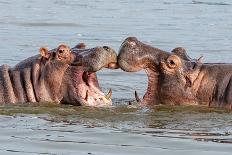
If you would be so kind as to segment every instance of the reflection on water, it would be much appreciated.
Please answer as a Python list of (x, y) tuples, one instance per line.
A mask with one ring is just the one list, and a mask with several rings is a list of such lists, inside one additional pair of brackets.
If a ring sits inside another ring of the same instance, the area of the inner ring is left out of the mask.
[(151, 108), (132, 106), (134, 107), (121, 106), (105, 108), (82, 107), (68, 106), (59, 106), (47, 104), (45, 105), (29, 105), (19, 106), (5, 105), (0, 107), (0, 113), (8, 116), (0, 115), (1, 141), (0, 151), (5, 153), (10, 151), (23, 153), (54, 154), (58, 153), (67, 154), (85, 154), (89, 153), (94, 154), (116, 154), (120, 153), (127, 154), (152, 154), (152, 152), (169, 153), (179, 154), (184, 151), (188, 151), (195, 153), (200, 151), (204, 154), (211, 153), (215, 154), (222, 151), (227, 154), (231, 153), (231, 148), (232, 138), (232, 117), (231, 112), (226, 110), (209, 108), (201, 106), (197, 107), (191, 106), (178, 106), (176, 107), (158, 106)]
[[(231, 153), (232, 130), (231, 113), (227, 111), (196, 107), (161, 107), (153, 109), (146, 109), (134, 107), (129, 108), (122, 105), (133, 97), (134, 90), (138, 91), (141, 97), (143, 95), (147, 86), (147, 78), (143, 71), (136, 73), (126, 73), (119, 70), (110, 71), (105, 69), (97, 74), (104, 92), (112, 87), (114, 105), (120, 106), (102, 109), (96, 108), (58, 106), (1, 106), (0, 127), (0, 154), (78, 154), (130, 154), (178, 154), (182, 153), (201, 154), (227, 154)], [(178, 46), (186, 47), (190, 57), (197, 57), (204, 55), (204, 62), (231, 62), (232, 37), (231, 32), (232, 22), (231, 18), (232, 10), (232, 2), (228, 0), (137, 0), (133, 1), (129, 0), (93, 0), (78, 1), (70, 0), (52, 0), (46, 1), (30, 0), (12, 1), (0, 0), (0, 41), (1, 45), (0, 56), (0, 64), (6, 63), (12, 65), (30, 56), (38, 53), (39, 47), (44, 46), (51, 48), (55, 47), (60, 43), (68, 43), (71, 47), (80, 42), (84, 42), (90, 47), (105, 45), (111, 46), (117, 50), (124, 39), (129, 36), (136, 36), (143, 41), (164, 50), (169, 51)]]

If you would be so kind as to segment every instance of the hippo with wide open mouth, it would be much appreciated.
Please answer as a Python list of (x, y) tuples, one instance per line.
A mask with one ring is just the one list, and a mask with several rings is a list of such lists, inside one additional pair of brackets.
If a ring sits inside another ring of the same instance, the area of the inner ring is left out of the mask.
[(111, 98), (112, 94), (111, 88), (106, 96), (103, 92), (102, 92), (98, 82), (96, 72), (104, 68), (114, 68), (117, 63), (117, 55), (114, 50), (107, 46), (85, 49), (85, 45), (82, 43), (71, 49), (66, 45), (63, 44), (54, 49), (49, 51), (45, 47), (40, 48), (40, 54), (29, 58), (19, 63), (12, 68), (7, 65), (2, 65), (0, 68), (0, 104), (7, 103), (43, 102), (52, 102), (76, 105), (101, 106), (110, 105), (112, 104)]
[(171, 52), (167, 52), (151, 46), (141, 42), (136, 37), (128, 37), (121, 45), (118, 56), (118, 64), (121, 69), (128, 72), (135, 72), (143, 69), (146, 71), (148, 78), (148, 84), (147, 91), (141, 101), (135, 91), (136, 100), (142, 104), (148, 105), (161, 104), (179, 105), (183, 104), (200, 105), (205, 105), (213, 107), (224, 107), (232, 109), (232, 64), (218, 63), (202, 63), (202, 56), (198, 59), (191, 59), (186, 53), (185, 49), (180, 47), (176, 48)]

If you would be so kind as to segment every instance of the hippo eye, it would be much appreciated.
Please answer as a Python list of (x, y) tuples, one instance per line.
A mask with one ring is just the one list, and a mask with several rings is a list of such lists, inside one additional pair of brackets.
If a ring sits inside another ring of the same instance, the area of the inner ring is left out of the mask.
[(175, 68), (179, 68), (181, 65), (181, 61), (179, 57), (175, 55), (172, 55), (168, 58), (167, 63), (168, 67), (174, 69)]
[(171, 60), (168, 62), (172, 65), (175, 65), (175, 62), (172, 60)]
[(61, 54), (65, 51), (63, 50), (60, 50), (58, 51), (60, 55)]

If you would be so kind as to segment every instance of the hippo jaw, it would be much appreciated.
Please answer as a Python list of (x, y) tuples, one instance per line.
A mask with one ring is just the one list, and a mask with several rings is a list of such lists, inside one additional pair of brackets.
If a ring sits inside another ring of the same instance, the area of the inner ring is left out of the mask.
[(147, 105), (155, 103), (153, 102), (158, 102), (157, 99), (158, 99), (157, 90), (158, 88), (156, 83), (157, 83), (160, 74), (159, 71), (159, 65), (162, 60), (167, 58), (170, 54), (169, 53), (153, 47), (138, 41), (138, 39), (134, 37), (127, 37), (129, 38), (125, 39), (121, 46), (119, 50), (118, 59), (118, 64), (121, 69), (127, 72), (136, 72), (144, 69), (148, 77), (148, 85), (147, 90), (144, 96), (143, 95), (143, 100), (140, 100), (136, 91), (135, 92), (135, 97), (138, 103), (145, 104)]
[(90, 49), (79, 49), (73, 48), (72, 50), (75, 55), (75, 59), (68, 69), (67, 72), (68, 77), (64, 77), (66, 78), (70, 78), (71, 83), (68, 83), (69, 87), (67, 91), (68, 93), (64, 99), (63, 98), (64, 102), (70, 103), (76, 105), (99, 106), (107, 106), (112, 105), (112, 99), (111, 101), (112, 93), (111, 88), (109, 91), (106, 95), (102, 92), (97, 78), (96, 72), (102, 69), (103, 68), (115, 68), (115, 67), (117, 63), (117, 56), (115, 51), (109, 47), (105, 46), (102, 47), (98, 47)]
[(112, 101), (111, 99), (112, 95), (112, 91), (110, 90), (108, 94), (106, 95), (102, 92), (100, 87), (99, 84), (96, 73), (94, 72), (88, 72), (81, 70), (77, 69), (73, 69), (72, 74), (72, 78), (75, 95), (74, 93), (75, 98), (75, 103), (72, 104), (78, 105), (97, 106), (105, 106), (112, 105)]

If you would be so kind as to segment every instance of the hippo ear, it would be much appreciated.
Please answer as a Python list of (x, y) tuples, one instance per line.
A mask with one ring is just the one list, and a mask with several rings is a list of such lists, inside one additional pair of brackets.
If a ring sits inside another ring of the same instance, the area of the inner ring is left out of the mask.
[(202, 64), (203, 62), (203, 56), (200, 56), (197, 60), (196, 62)]
[(77, 44), (74, 48), (81, 49), (85, 49), (86, 47), (85, 43), (81, 43)]
[(187, 55), (187, 54), (186, 50), (182, 47), (178, 47), (174, 49), (171, 51), (171, 52), (175, 54), (176, 55), (177, 55), (184, 60), (189, 61), (193, 60)]
[(193, 83), (197, 77), (202, 66), (203, 62), (202, 63), (203, 56), (201, 56), (201, 57), (197, 59), (192, 69), (187, 72), (185, 78), (186, 76), (186, 86), (191, 87)]
[(40, 51), (40, 55), (45, 58), (48, 59), (50, 56), (50, 54), (47, 48), (43, 47), (42, 47), (38, 50)]

